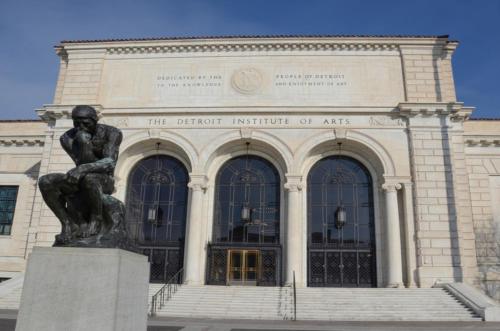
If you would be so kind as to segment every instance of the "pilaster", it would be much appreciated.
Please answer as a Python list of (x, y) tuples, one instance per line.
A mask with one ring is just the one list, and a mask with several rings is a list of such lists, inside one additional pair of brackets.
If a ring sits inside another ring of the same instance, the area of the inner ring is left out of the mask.
[(186, 252), (184, 262), (184, 281), (186, 284), (197, 285), (202, 285), (204, 277), (202, 267), (204, 264), (203, 258), (205, 257), (204, 251), (203, 228), (204, 228), (202, 214), (204, 196), (207, 186), (207, 177), (203, 174), (196, 174), (190, 173), (190, 181), (188, 185), (189, 189), (190, 201), (188, 212), (186, 231), (185, 250)]
[(383, 191), (385, 192), (386, 218), (384, 223), (385, 227), (386, 238), (387, 266), (387, 272), (386, 287), (403, 287), (402, 268), (401, 232), (400, 230), (399, 209), (397, 191), (402, 188), (402, 184), (395, 182), (391, 182), (386, 180), (386, 181), (382, 186)]
[(303, 187), (302, 184), (302, 176), (298, 175), (288, 174), (286, 176), (287, 181), (284, 186), (287, 191), (287, 217), (285, 222), (286, 228), (285, 235), (286, 233), (285, 246), (286, 251), (285, 268), (285, 283), (290, 285), (293, 281), (294, 272), (296, 283), (300, 285), (305, 285), (303, 277), (304, 271), (303, 260), (304, 245), (303, 241), (304, 225), (304, 221), (301, 217), (300, 195)]

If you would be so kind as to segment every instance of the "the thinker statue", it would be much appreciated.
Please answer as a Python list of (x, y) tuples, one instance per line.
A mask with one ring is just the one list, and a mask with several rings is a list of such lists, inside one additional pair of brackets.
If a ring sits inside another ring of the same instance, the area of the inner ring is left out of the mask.
[(85, 105), (75, 106), (72, 112), (73, 128), (64, 133), (60, 138), (60, 142), (63, 148), (77, 165), (66, 173), (55, 173), (42, 176), (39, 180), (39, 187), (45, 202), (58, 218), (62, 226), (61, 233), (56, 236), (54, 246), (113, 247), (131, 249), (124, 222), (124, 215), (125, 209), (123, 203), (111, 196), (114, 189), (114, 181), (113, 176), (122, 137), (121, 131), (115, 127), (99, 124), (97, 114), (94, 108)]

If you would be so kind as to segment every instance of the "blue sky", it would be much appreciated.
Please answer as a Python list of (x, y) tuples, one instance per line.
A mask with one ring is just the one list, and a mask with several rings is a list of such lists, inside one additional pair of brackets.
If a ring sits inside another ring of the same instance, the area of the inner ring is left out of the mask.
[(12, 0), (0, 0), (0, 119), (22, 119), (37, 118), (33, 110), (52, 101), (58, 69), (58, 59), (52, 47), (62, 40), (186, 36), (284, 34), (389, 34), (434, 35), (449, 34), (451, 39), (460, 40), (460, 45), (455, 54), (453, 63), (458, 99), (467, 105), (477, 107), (474, 117), (500, 117), (500, 0), (453, 1), (449, 0), (390, 1), (280, 0), (168, 0), (116, 1), (96, 0), (74, 1), (42, 0), (34, 1)]

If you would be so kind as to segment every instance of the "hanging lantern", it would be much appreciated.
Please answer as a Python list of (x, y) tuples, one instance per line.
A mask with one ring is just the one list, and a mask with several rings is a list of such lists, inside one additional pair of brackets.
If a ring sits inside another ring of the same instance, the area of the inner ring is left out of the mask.
[(247, 222), (251, 220), (251, 210), (247, 203), (242, 207), (241, 212), (241, 220), (245, 222)]
[(337, 229), (341, 229), (346, 223), (347, 219), (346, 210), (343, 206), (344, 205), (340, 205), (337, 209), (335, 213), (335, 225)]
[(152, 223), (156, 223), (157, 219), (157, 214), (158, 206), (154, 205), (153, 205), (149, 207), (148, 212), (148, 219), (147, 217), (148, 222)]

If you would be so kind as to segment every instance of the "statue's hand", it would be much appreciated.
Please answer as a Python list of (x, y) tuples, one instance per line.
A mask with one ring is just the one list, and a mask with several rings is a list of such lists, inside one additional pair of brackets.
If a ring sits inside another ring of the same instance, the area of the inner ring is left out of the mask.
[(78, 184), (83, 174), (78, 168), (79, 167), (75, 167), (67, 172), (66, 175), (66, 180), (71, 184)]
[(92, 137), (93, 136), (89, 133), (85, 131), (80, 129), (81, 130), (78, 130), (75, 136), (75, 140), (79, 142), (82, 142), (87, 143), (91, 141)]

